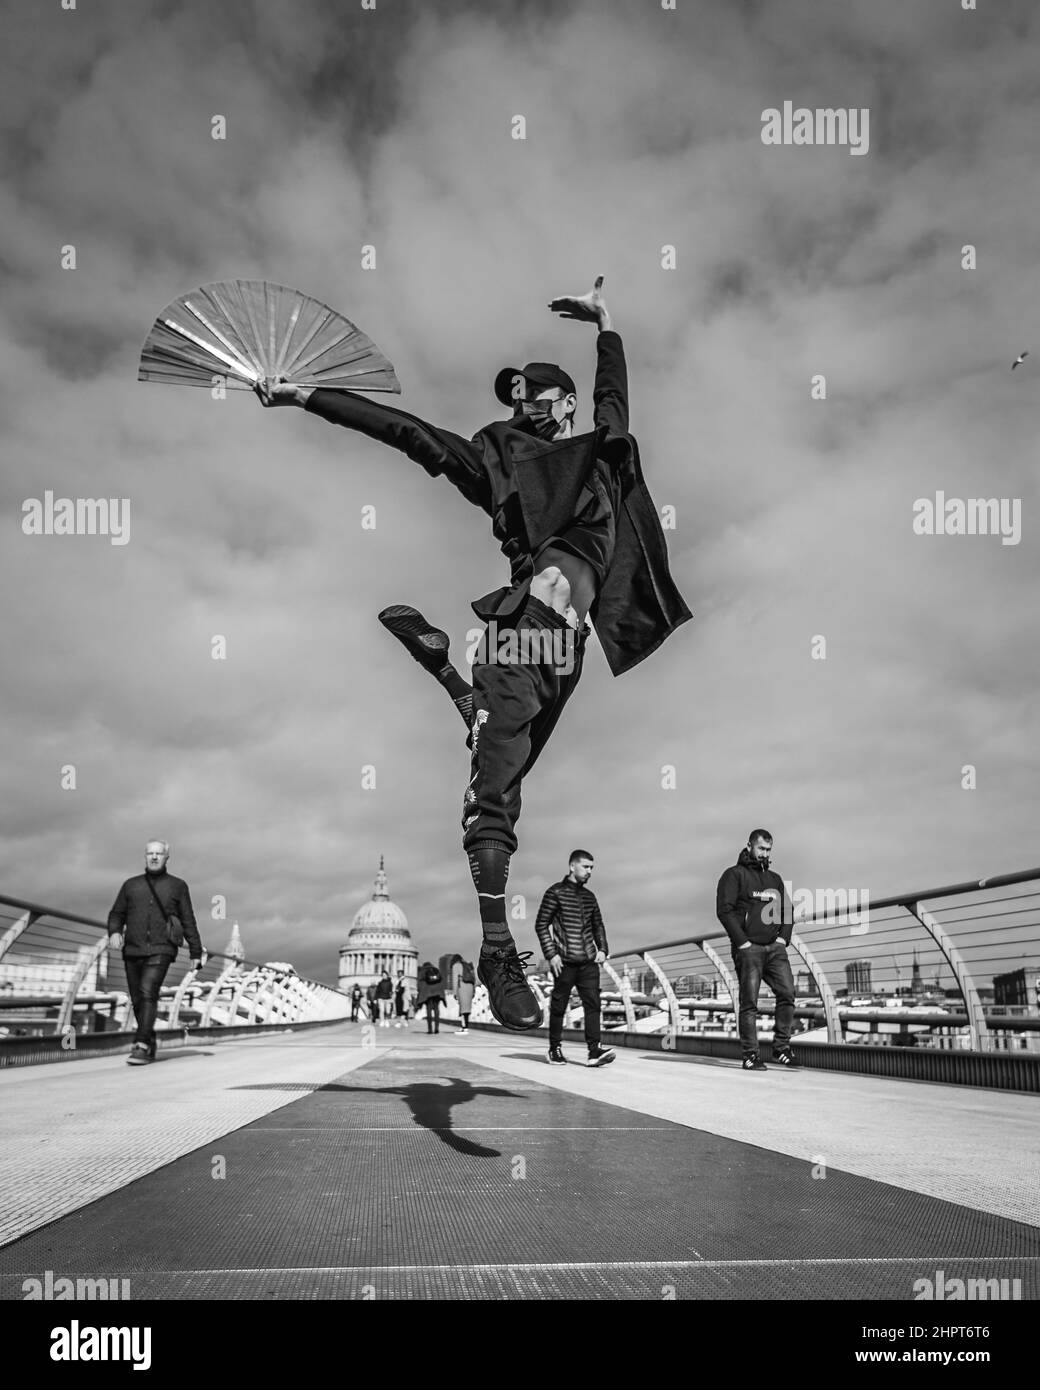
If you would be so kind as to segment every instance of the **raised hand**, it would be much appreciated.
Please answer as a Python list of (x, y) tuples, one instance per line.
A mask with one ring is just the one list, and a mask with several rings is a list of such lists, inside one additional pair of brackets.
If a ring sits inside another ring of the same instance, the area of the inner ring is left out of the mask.
[(580, 321), (597, 322), (601, 328), (609, 326), (610, 319), (605, 300), (601, 291), (604, 277), (602, 275), (597, 278), (591, 291), (581, 296), (566, 296), (551, 300), (548, 306), (550, 310), (561, 315), (561, 317)]
[(296, 405), (305, 403), (300, 398), (300, 388), (287, 383), (284, 378), (266, 377), (257, 383), (253, 389), (258, 398), (264, 406), (268, 408), (277, 406)]

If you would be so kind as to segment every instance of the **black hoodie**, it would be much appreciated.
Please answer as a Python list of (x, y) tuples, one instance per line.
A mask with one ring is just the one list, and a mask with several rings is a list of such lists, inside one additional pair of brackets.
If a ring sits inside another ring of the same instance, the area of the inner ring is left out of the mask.
[(792, 914), (786, 910), (786, 895), (783, 881), (778, 874), (759, 865), (746, 848), (739, 855), (737, 863), (725, 871), (719, 881), (717, 891), (717, 917), (728, 933), (734, 951), (749, 941), (754, 944), (766, 945), (780, 939), (789, 945), (792, 929)]

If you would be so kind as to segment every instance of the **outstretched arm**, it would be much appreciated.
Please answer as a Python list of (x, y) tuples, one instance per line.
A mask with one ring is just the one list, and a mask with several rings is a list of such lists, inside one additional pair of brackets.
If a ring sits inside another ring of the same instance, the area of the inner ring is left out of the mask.
[(456, 434), (432, 425), (403, 411), (370, 400), (354, 392), (299, 387), (269, 378), (256, 387), (256, 393), (264, 406), (296, 405), (331, 422), (357, 431), (403, 452), (433, 477), (444, 476), (471, 502), (487, 512), (491, 511), (490, 488), (478, 446)]
[(555, 299), (549, 303), (550, 309), (565, 318), (597, 323), (600, 331), (612, 331), (612, 321), (602, 293), (603, 275), (597, 278), (591, 291), (582, 296), (566, 296)]
[(613, 330), (612, 321), (602, 293), (603, 276), (598, 276), (591, 292), (583, 296), (566, 296), (549, 302), (550, 309), (565, 318), (596, 323), (600, 332), (597, 341), (597, 369), (593, 396), (595, 426), (605, 428), (608, 437), (628, 435), (629, 428), (627, 370), (621, 337)]

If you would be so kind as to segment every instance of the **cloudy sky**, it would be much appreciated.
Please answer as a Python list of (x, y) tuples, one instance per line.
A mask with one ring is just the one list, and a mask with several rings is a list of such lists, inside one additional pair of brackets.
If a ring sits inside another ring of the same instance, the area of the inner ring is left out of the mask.
[[(3, 592), (4, 787), (0, 803), (0, 892), (102, 917), (152, 834), (173, 842), (172, 869), (189, 879), (208, 946), (223, 947), (229, 924), (207, 920), (212, 895), (224, 894), (251, 958), (282, 958), (330, 982), (354, 911), (369, 896), (380, 853), (422, 957), (477, 947), (476, 912), (457, 822), (469, 765), (458, 715), (374, 619), (386, 603), (414, 602), (464, 646), (472, 598), (506, 579), (485, 516), (398, 454), (296, 411), (264, 412), (252, 398), (137, 383), (139, 347), (161, 307), (201, 283), (242, 276), (294, 285), (353, 318), (395, 363), (405, 409), (468, 436), (501, 412), (490, 389), (497, 368), (537, 357), (563, 362), (580, 384), (579, 427), (588, 428), (596, 331), (549, 314), (551, 296), (584, 292), (598, 273), (629, 357), (632, 421), (655, 503), (676, 508), (671, 567), (695, 617), (638, 669), (615, 680), (595, 648), (576, 696), (528, 784), (509, 890), (536, 902), (576, 844), (597, 855), (597, 887), (615, 950), (712, 927), (715, 881), (757, 823), (775, 832), (774, 866), (798, 885), (866, 887), (875, 895), (1030, 867), (1040, 859), (1032, 823), (1037, 775), (1037, 422), (1040, 417), (1035, 139), (1040, 12), (1026, 0), (964, 12), (956, 0), (679, 0), (674, 13), (649, 0), (334, 3), (330, 0), (81, 0), (73, 11), (19, 0), (6, 6), (0, 211), (0, 582)], [(130, 541), (22, 534), (23, 502), (54, 495), (131, 498)], [(762, 111), (793, 105), (869, 109), (869, 150), (763, 145)], [(1020, 499), (1021, 537), (914, 535), (914, 500), (945, 496)], [(211, 660), (213, 635), (226, 636), (228, 660)], [(361, 269), (363, 244), (377, 247), (377, 270)], [(377, 507), (377, 529), (360, 529), (364, 505)]]

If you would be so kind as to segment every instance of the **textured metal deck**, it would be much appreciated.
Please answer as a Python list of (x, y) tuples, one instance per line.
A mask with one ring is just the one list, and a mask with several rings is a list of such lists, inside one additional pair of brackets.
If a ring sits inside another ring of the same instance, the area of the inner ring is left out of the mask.
[[(19, 1298), (26, 1277), (128, 1278), (130, 1298), (269, 1299), (356, 1298), (911, 1299), (918, 1278), (1021, 1279), (1021, 1298), (1037, 1298), (1040, 1232), (1026, 1224), (831, 1168), (821, 1181), (806, 1160), (714, 1134), (477, 1063), (434, 1040), (413, 1036), (331, 1080), (258, 1080), (230, 1087), (281, 1106), (0, 1249), (0, 1297)], [(609, 1097), (615, 1067), (587, 1075)]]

